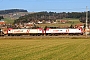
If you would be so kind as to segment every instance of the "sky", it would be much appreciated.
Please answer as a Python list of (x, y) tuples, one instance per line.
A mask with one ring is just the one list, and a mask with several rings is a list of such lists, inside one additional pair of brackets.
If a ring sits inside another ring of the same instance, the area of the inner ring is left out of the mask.
[(24, 9), (28, 11), (29, 12), (37, 12), (44, 11), (48, 11), (51, 12), (49, 11), (56, 12), (82, 12), (86, 11), (86, 7), (87, 5), (89, 11), (90, 9), (90, 0), (0, 0), (0, 10), (11, 9)]

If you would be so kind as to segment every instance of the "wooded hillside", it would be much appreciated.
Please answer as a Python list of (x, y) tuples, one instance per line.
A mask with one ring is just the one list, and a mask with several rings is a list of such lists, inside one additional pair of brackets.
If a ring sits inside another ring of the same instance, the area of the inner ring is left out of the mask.
[(11, 9), (7, 10), (0, 10), (0, 14), (6, 14), (18, 12), (29, 12), (27, 10), (21, 9)]
[[(67, 12), (69, 13), (63, 12), (59, 13), (53, 12), (49, 12), (45, 11), (43, 12), (39, 12), (27, 15), (19, 17), (19, 19), (15, 20), (14, 23), (22, 23), (29, 22), (33, 22), (37, 23), (37, 21), (52, 21), (50, 22), (55, 21), (58, 19), (69, 18), (76, 18), (81, 20), (79, 21), (85, 23), (86, 12)], [(89, 19), (87, 20), (90, 20), (90, 11), (88, 11), (88, 15)], [(87, 22), (90, 23), (90, 21)]]

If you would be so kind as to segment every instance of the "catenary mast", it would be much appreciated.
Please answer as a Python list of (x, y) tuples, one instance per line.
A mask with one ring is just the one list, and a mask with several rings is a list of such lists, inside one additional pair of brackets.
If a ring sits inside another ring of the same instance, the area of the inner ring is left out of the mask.
[(86, 30), (85, 28), (86, 32), (86, 37), (88, 33), (87, 32), (88, 26), (87, 22), (88, 24), (88, 9), (86, 5)]

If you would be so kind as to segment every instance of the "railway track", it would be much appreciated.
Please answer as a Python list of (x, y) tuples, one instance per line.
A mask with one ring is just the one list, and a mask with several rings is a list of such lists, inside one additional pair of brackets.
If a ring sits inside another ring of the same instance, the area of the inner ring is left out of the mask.
[(83, 35), (79, 36), (27, 36), (23, 35), (25, 36), (0, 36), (0, 41), (1, 39), (2, 38), (7, 39), (8, 38), (12, 38), (10, 39), (15, 38), (90, 38), (90, 35), (86, 36), (81, 36)]

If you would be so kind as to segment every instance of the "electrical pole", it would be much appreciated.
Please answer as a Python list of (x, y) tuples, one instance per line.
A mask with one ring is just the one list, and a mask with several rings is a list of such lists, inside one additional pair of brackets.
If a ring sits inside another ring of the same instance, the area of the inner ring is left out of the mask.
[(86, 33), (86, 37), (87, 37), (87, 33), (88, 25), (87, 27), (88, 17), (88, 9), (86, 5), (86, 30), (85, 28)]

